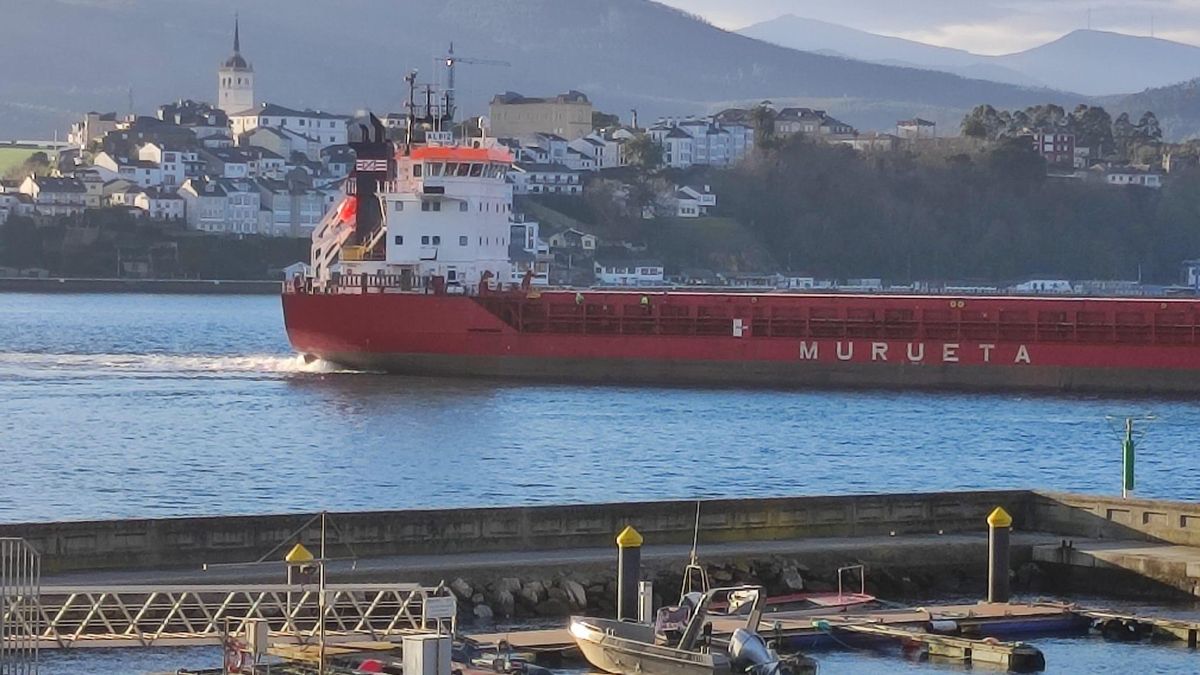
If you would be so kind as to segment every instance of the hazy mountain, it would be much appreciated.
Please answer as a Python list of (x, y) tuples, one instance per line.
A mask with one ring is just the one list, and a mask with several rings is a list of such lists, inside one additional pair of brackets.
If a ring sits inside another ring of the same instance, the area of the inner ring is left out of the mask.
[(1041, 80), (1000, 65), (986, 62), (986, 58), (963, 50), (942, 47), (896, 37), (881, 35), (828, 22), (788, 14), (741, 29), (737, 33), (756, 39), (800, 50), (821, 53), (835, 53), (850, 58), (893, 65), (922, 68), (932, 68), (969, 77), (1032, 86), (1041, 86)]
[(1077, 30), (1047, 44), (1025, 51), (992, 58), (992, 62), (1030, 75), (1035, 74), (1048, 85), (1093, 95), (1125, 93), (1169, 85), (1200, 76), (1200, 47), (1154, 38), (1091, 30)]
[(512, 68), (464, 64), (459, 71), (460, 100), (469, 112), (483, 112), (491, 94), (509, 89), (532, 95), (579, 89), (589, 94), (599, 108), (627, 116), (633, 106), (644, 116), (704, 112), (726, 104), (768, 100), (821, 106), (863, 128), (888, 128), (898, 119), (918, 114), (956, 127), (964, 112), (981, 101), (1012, 108), (1053, 100), (1071, 106), (1079, 97), (959, 77), (933, 71), (899, 68), (791, 50), (720, 30), (682, 12), (645, 0), (443, 0), (432, 3), (390, 0), (41, 0), (6, 3), (0, 25), (0, 59), (7, 65), (0, 81), (0, 138), (46, 136), (89, 109), (127, 111), (130, 89), (136, 111), (149, 112), (158, 104), (180, 98), (214, 99), (217, 64), (229, 55), (234, 11), (241, 11), (242, 51), (256, 69), (258, 100), (350, 112), (360, 108), (399, 110), (404, 96), (403, 74), (418, 67), (424, 80), (451, 39), (459, 56), (510, 60)]
[(742, 29), (738, 33), (776, 44), (806, 51), (834, 51), (852, 58), (875, 62), (936, 69), (967, 76), (1028, 85), (1042, 84), (1057, 89), (1095, 95), (1125, 93), (1171, 84), (1200, 76), (1200, 47), (1154, 38), (1091, 30), (1078, 30), (1050, 43), (1018, 53), (998, 56), (981, 55), (868, 32), (815, 20), (786, 15)]
[(1165, 87), (1149, 89), (1139, 93), (1122, 96), (1106, 97), (1100, 101), (1111, 113), (1114, 118), (1121, 112), (1128, 112), (1135, 123), (1146, 110), (1155, 112), (1165, 137), (1176, 140), (1200, 138), (1200, 122), (1196, 121), (1200, 113), (1200, 77), (1189, 81)]

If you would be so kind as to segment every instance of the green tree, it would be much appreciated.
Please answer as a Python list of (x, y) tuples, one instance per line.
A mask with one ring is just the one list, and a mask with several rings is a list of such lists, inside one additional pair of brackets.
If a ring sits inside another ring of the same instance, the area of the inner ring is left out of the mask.
[(1128, 113), (1122, 112), (1113, 123), (1112, 128), (1112, 132), (1116, 152), (1122, 156), (1127, 158), (1130, 148), (1130, 144), (1134, 139), (1136, 132), (1136, 128), (1133, 124)]
[(4, 178), (11, 180), (20, 180), (31, 175), (40, 176), (44, 176), (51, 173), (53, 166), (48, 156), (45, 152), (39, 151), (33, 153), (19, 165), (11, 167), (4, 175)]
[(1136, 127), (1134, 135), (1139, 139), (1156, 143), (1162, 140), (1162, 131), (1158, 120), (1155, 114), (1151, 111), (1146, 111), (1141, 117)]
[(620, 119), (618, 115), (614, 114), (606, 113), (599, 111), (592, 111), (591, 127), (595, 130), (620, 126)]
[(1103, 157), (1114, 151), (1113, 122), (1110, 115), (1103, 107), (1080, 104), (1071, 114), (1071, 128), (1076, 137), (1076, 146), (1090, 148), (1093, 157)]
[(624, 147), (625, 158), (627, 163), (644, 171), (653, 171), (661, 167), (663, 163), (663, 148), (648, 135), (642, 134), (625, 142)]
[(1045, 104), (1027, 108), (1026, 112), (1029, 117), (1031, 126), (1038, 131), (1047, 132), (1057, 132), (1067, 125), (1068, 117), (1065, 109), (1056, 104)]
[(776, 138), (775, 129), (775, 111), (770, 107), (768, 103), (764, 102), (751, 109), (750, 118), (751, 124), (754, 130), (756, 145), (762, 147), (772, 142)]
[(983, 140), (994, 140), (999, 137), (1006, 125), (999, 113), (993, 106), (984, 104), (976, 107), (964, 117), (961, 127), (961, 131), (966, 136)]

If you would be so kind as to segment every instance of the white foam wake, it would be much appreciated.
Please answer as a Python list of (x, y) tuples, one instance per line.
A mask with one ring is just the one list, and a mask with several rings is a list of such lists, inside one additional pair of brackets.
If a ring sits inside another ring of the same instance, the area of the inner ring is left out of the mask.
[(0, 376), (80, 376), (91, 374), (113, 376), (140, 376), (144, 377), (165, 376), (206, 377), (251, 376), (285, 376), (295, 374), (321, 374), (349, 372), (334, 364), (321, 360), (307, 362), (303, 356), (269, 354), (253, 355), (141, 354), (58, 354), (19, 352), (0, 352)]

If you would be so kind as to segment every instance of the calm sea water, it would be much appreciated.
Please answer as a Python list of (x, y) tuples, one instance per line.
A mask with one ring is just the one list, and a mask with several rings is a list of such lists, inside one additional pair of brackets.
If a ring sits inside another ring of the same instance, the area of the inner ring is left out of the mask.
[(1120, 487), (1120, 449), (1110, 416), (1154, 414), (1140, 446), (1137, 491), (1146, 496), (1192, 498), (1200, 494), (1200, 400), (1094, 398), (987, 394), (821, 391), (764, 391), (602, 387), (414, 378), (332, 371), (325, 363), (305, 367), (286, 342), (277, 298), (262, 296), (48, 295), (0, 294), (0, 442), (6, 466), (0, 508), (1, 521), (383, 508), (582, 502), (641, 499), (1030, 487), (1115, 493)]
[[(0, 489), (0, 520), (10, 522), (55, 519), (578, 502), (716, 496), (824, 494), (983, 488), (1037, 487), (1115, 493), (1120, 481), (1120, 447), (1106, 416), (1154, 414), (1142, 442), (1138, 468), (1140, 494), (1184, 499), (1200, 495), (1200, 401), (1036, 396), (820, 391), (761, 391), (592, 387), (423, 379), (333, 371), (326, 365), (305, 366), (287, 348), (277, 298), (128, 295), (8, 295), (0, 295), (0, 443), (5, 467)], [(1110, 644), (1094, 639), (1039, 639), (1053, 673), (1200, 672), (1200, 655), (1167, 647)], [(219, 664), (214, 649), (47, 652), (42, 671), (53, 674), (158, 672)], [(891, 654), (832, 652), (819, 655), (826, 673), (957, 672), (957, 666), (908, 663)]]

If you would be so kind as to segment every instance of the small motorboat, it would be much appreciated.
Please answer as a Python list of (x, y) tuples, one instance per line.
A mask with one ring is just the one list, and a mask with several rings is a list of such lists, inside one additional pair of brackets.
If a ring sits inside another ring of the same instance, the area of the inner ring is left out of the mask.
[[(764, 590), (756, 585), (712, 589), (705, 593), (693, 607), (686, 597), (680, 607), (661, 607), (653, 625), (619, 620), (588, 617), (571, 617), (570, 632), (583, 655), (590, 664), (606, 672), (618, 675), (732, 675), (737, 672), (755, 675), (807, 675), (816, 673), (816, 662), (798, 654), (782, 659), (757, 633), (765, 602)], [(714, 644), (709, 609), (716, 600), (722, 600), (729, 606), (749, 606), (745, 625), (734, 630), (726, 646)]]
[[(834, 613), (845, 612), (851, 609), (861, 609), (866, 605), (879, 604), (877, 596), (866, 593), (865, 578), (865, 569), (863, 565), (850, 565), (838, 569), (838, 590), (834, 592), (808, 592), (766, 597), (764, 610), (765, 614), (786, 614), (790, 617), (810, 615), (828, 616)], [(701, 588), (708, 588), (708, 580), (703, 568), (693, 562), (685, 572), (685, 593), (693, 579), (699, 579)], [(734, 615), (744, 615), (748, 610), (748, 606), (732, 607), (724, 603), (715, 603), (710, 612)], [(859, 588), (856, 592), (847, 589), (846, 577), (853, 579), (857, 578)]]

